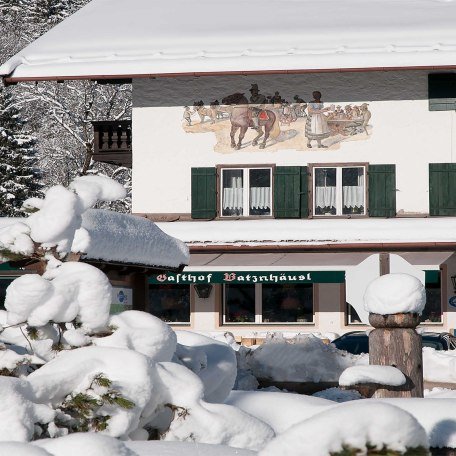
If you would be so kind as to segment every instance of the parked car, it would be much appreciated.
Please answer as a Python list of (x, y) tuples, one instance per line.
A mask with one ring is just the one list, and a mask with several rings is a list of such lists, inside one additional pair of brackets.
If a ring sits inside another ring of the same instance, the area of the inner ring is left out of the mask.
[[(369, 353), (368, 334), (364, 331), (354, 331), (345, 334), (333, 341), (332, 344), (337, 348), (348, 352), (354, 354)], [(452, 350), (456, 348), (456, 338), (447, 333), (421, 332), (423, 347), (430, 347), (436, 350)]]

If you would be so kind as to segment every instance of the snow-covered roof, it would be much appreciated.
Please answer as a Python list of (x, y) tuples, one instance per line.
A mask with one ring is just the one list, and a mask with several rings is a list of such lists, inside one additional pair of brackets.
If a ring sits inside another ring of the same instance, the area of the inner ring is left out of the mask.
[[(89, 235), (88, 248), (82, 258), (88, 260), (97, 260), (112, 263), (118, 263), (163, 268), (177, 269), (182, 266), (188, 264), (189, 258), (188, 248), (183, 242), (164, 233), (156, 224), (145, 218), (98, 209), (89, 209), (83, 214), (82, 227), (86, 229)], [(20, 218), (0, 218), (0, 229), (25, 220)]]
[(456, 218), (452, 217), (439, 218), (351, 219), (260, 220), (181, 222), (166, 222), (157, 224), (165, 233), (178, 238), (185, 242), (190, 246), (247, 245), (251, 246), (262, 245), (307, 245), (372, 244), (398, 243), (402, 244), (419, 243), (456, 243)]
[(0, 67), (0, 75), (11, 75), (15, 78), (65, 78), (87, 76), (140, 76), (181, 73), (246, 72), (340, 69), (456, 66), (456, 0), (192, 0), (93, 0), (89, 4), (28, 46)]

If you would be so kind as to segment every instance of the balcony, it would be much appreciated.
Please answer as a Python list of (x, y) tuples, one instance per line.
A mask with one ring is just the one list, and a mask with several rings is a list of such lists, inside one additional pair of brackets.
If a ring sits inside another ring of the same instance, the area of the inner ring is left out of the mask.
[(93, 121), (94, 133), (94, 148), (93, 159), (97, 161), (131, 168), (132, 164), (132, 127), (131, 120), (124, 120), (120, 121)]

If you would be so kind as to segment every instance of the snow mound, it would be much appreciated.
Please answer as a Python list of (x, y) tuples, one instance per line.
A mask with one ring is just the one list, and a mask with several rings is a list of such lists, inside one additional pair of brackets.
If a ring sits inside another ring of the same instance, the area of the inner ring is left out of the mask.
[(79, 197), (82, 203), (84, 210), (86, 210), (94, 206), (99, 201), (113, 201), (125, 198), (126, 196), (126, 189), (119, 183), (105, 176), (93, 175), (85, 175), (74, 179), (69, 186), (69, 189), (73, 190)]
[[(456, 399), (428, 398), (424, 399), (414, 398), (391, 398), (375, 400), (379, 402), (395, 406), (414, 416), (415, 418), (426, 431), (429, 438), (429, 446), (439, 448), (445, 447), (452, 448), (456, 448), (456, 430), (455, 421)], [(362, 401), (372, 403), (374, 400), (369, 400)]]
[(425, 380), (432, 382), (441, 382), (456, 383), (456, 350), (452, 351), (438, 351), (430, 347), (423, 347), (423, 363)]
[(132, 350), (102, 347), (85, 347), (62, 352), (55, 358), (27, 377), (38, 402), (59, 404), (71, 393), (84, 392), (89, 387), (96, 375), (102, 374), (112, 381), (112, 387), (136, 405), (129, 409), (105, 405), (105, 413), (111, 416), (105, 433), (111, 436), (127, 438), (129, 434), (138, 428), (140, 419), (148, 416), (154, 413), (157, 406), (155, 391), (152, 379), (153, 374), (151, 360), (145, 356)]
[(173, 405), (174, 418), (168, 430), (162, 439), (166, 441), (195, 441), (210, 444), (218, 444), (247, 449), (258, 450), (275, 435), (273, 430), (266, 424), (235, 407), (223, 404), (208, 403), (203, 400), (204, 388), (202, 381), (192, 372), (185, 367), (175, 363), (157, 363), (157, 376), (158, 390), (161, 394), (160, 403)]
[(128, 447), (132, 449), (140, 456), (173, 456), (177, 455), (194, 456), (256, 456), (257, 453), (249, 450), (245, 450), (237, 448), (233, 448), (222, 445), (215, 445), (203, 444), (195, 442), (164, 442), (160, 441), (132, 442), (130, 441), (125, 443)]
[(307, 419), (314, 415), (319, 413), (336, 405), (334, 402), (324, 399), (308, 396), (289, 393), (277, 392), (255, 391), (232, 391), (227, 399), (225, 403), (236, 407), (268, 424), (274, 430), (276, 434), (280, 434), (284, 432), (294, 425)]
[(112, 335), (104, 338), (93, 339), (93, 344), (98, 346), (124, 348), (134, 350), (147, 356), (157, 362), (164, 361), (171, 361), (177, 345), (176, 335), (172, 329), (158, 318), (145, 312), (136, 311), (132, 310), (110, 317), (109, 325), (117, 328)]
[(112, 296), (112, 288), (108, 279), (99, 269), (87, 264), (76, 262), (67, 262), (57, 268), (48, 270), (43, 276), (35, 274), (24, 275), (14, 280), (8, 288), (6, 293), (5, 306), (8, 312), (8, 323), (15, 325), (26, 321), (32, 326), (43, 326), (50, 321), (59, 322), (70, 322), (77, 318), (89, 330), (96, 330), (103, 329), (107, 324)]
[(403, 313), (416, 313), (421, 314), (425, 306), (426, 300), (425, 288), (421, 281), (415, 277), (408, 274), (400, 273), (382, 275), (370, 283), (366, 290), (364, 297), (364, 307), (367, 312), (383, 315)]
[(45, 450), (46, 449), (39, 448), (27, 443), (13, 442), (0, 442), (0, 456), (54, 456)]
[(122, 442), (114, 438), (104, 435), (92, 433), (78, 433), (54, 439), (49, 439), (37, 441), (32, 444), (38, 447), (44, 449), (50, 454), (56, 456), (137, 456), (137, 453), (130, 449)]
[(223, 403), (234, 386), (237, 374), (237, 364), (235, 351), (227, 344), (199, 334), (187, 331), (176, 331), (178, 343), (176, 354), (181, 363), (198, 375), (204, 385), (204, 398), (206, 402)]
[(346, 369), (341, 375), (339, 379), (339, 386), (351, 386), (364, 383), (373, 383), (392, 386), (400, 386), (406, 384), (406, 378), (400, 370), (391, 366), (369, 365), (364, 366), (360, 365), (361, 366), (353, 366)]
[(55, 412), (46, 405), (37, 404), (32, 389), (26, 380), (20, 380), (16, 378), (0, 376), (0, 441), (14, 441), (23, 442), (31, 440), (34, 434), (35, 423), (50, 423), (54, 418)]
[(367, 400), (344, 403), (316, 415), (311, 418), (296, 425), (270, 442), (259, 454), (259, 456), (328, 456), (328, 454), (342, 451), (344, 446), (367, 451), (368, 444), (380, 449), (386, 446), (390, 449), (404, 453), (408, 448), (428, 447), (428, 439), (424, 429), (413, 416), (397, 407), (382, 403), (373, 403)]
[(299, 339), (296, 343), (290, 343), (283, 341), (275, 342), (274, 339), (253, 350), (248, 358), (248, 364), (256, 378), (270, 379), (277, 381), (312, 382), (337, 382), (342, 372), (348, 367), (365, 362), (364, 357), (350, 354), (337, 349), (333, 346), (324, 344), (319, 338), (310, 336)]

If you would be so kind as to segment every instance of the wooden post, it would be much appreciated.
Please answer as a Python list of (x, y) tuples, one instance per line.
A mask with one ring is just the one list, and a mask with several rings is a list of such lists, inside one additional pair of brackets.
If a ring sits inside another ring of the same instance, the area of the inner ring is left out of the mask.
[(375, 329), (369, 333), (369, 364), (374, 365), (392, 366), (400, 369), (407, 379), (406, 384), (400, 387), (393, 387), (383, 386), (378, 388), (374, 394), (373, 398), (410, 397), (423, 397), (423, 371), (422, 348), (422, 339), (415, 329), (419, 322), (419, 314), (404, 313), (388, 315), (371, 314), (368, 319), (370, 323)]

